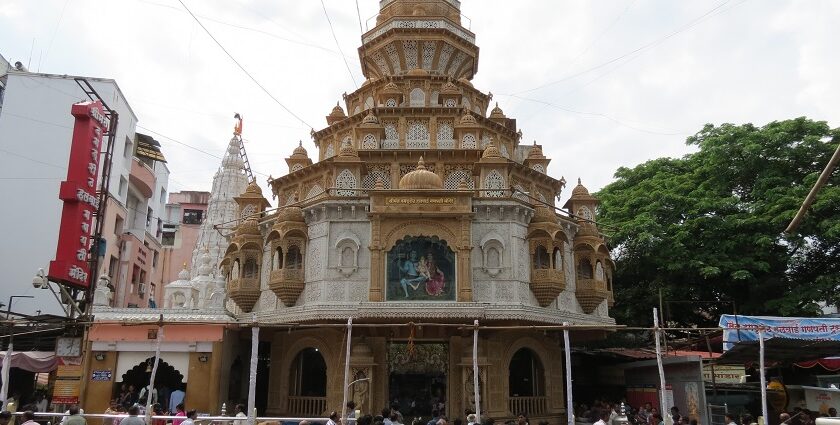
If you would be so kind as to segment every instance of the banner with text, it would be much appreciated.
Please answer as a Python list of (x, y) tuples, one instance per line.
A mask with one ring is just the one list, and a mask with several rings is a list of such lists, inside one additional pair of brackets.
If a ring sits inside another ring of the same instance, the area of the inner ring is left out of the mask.
[(731, 315), (722, 315), (718, 324), (724, 331), (724, 342), (723, 347), (724, 351), (728, 350), (736, 343), (740, 341), (758, 341), (758, 330), (764, 331), (764, 340), (774, 338), (784, 338), (810, 340), (840, 341), (840, 319), (829, 318), (770, 317)]

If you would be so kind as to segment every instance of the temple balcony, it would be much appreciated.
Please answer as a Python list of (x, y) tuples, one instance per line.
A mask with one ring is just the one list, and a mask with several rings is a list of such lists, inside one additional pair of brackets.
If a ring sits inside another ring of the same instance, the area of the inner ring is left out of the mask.
[(304, 288), (304, 270), (300, 268), (294, 269), (277, 269), (270, 272), (269, 287), (285, 305), (290, 307), (294, 305)]
[(258, 299), (260, 295), (260, 286), (258, 278), (236, 278), (228, 281), (228, 293), (231, 298), (243, 312), (250, 312)]
[(565, 275), (563, 270), (543, 268), (544, 269), (532, 269), (531, 274), (530, 287), (537, 300), (542, 307), (548, 306), (566, 287)]
[(578, 301), (585, 313), (590, 314), (604, 301), (612, 298), (612, 292), (608, 290), (607, 283), (604, 281), (588, 278), (577, 278), (576, 297)]

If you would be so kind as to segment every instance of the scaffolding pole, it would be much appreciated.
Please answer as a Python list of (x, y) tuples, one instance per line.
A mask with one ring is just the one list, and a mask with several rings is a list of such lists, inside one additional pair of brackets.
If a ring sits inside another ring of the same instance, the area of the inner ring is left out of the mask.
[(476, 421), (476, 423), (481, 423), (480, 394), (480, 385), (478, 361), (478, 339), (479, 321), (475, 319), (474, 324), (473, 356), (472, 360), (473, 364), (473, 377)]
[[(152, 369), (146, 395), (147, 398), (145, 415), (146, 417), (146, 423), (150, 423), (152, 414), (154, 383), (155, 380), (160, 358), (161, 345), (164, 332), (163, 325), (159, 324), (158, 326), (156, 338), (154, 363)], [(163, 317), (161, 314), (160, 319), (161, 323)]]
[[(566, 370), (565, 369), (566, 399), (566, 403), (567, 419), (568, 425), (575, 425), (575, 421), (573, 405), (572, 382), (570, 347), (570, 333), (569, 329), (563, 329), (564, 345), (564, 351)], [(562, 326), (568, 326), (568, 322), (564, 322)]]
[(257, 326), (252, 326), (251, 354), (249, 375), (248, 410), (248, 425), (254, 425), (256, 416), (255, 398), (256, 394), (256, 382), (259, 347), (259, 334), (260, 328)]
[(759, 346), (759, 362), (760, 374), (761, 396), (761, 401), (762, 413), (764, 420), (764, 424), (768, 423), (767, 391), (767, 387), (765, 365), (765, 354), (764, 331), (760, 329), (758, 330)]
[[(665, 377), (662, 359), (662, 352), (660, 340), (660, 334), (661, 332), (657, 308), (653, 308), (654, 327), (655, 337), (656, 355), (659, 379), (660, 387), (659, 397), (660, 405), (660, 411), (665, 419), (667, 410), (665, 394), (666, 388)], [(664, 423), (668, 424), (668, 420)], [(670, 418), (670, 415), (666, 416)]]
[(350, 355), (352, 332), (352, 317), (349, 317), (347, 324), (347, 332), (346, 345), (343, 390), (343, 401), (341, 407), (340, 406), (342, 423), (347, 425), (347, 411), (346, 407), (348, 399), (350, 364)]

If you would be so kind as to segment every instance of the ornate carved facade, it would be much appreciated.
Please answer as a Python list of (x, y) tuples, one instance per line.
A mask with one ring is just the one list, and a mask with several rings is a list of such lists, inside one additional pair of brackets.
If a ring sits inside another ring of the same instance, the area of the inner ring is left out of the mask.
[[(326, 115), (327, 126), (311, 133), (315, 153), (311, 156), (302, 142), (287, 159), (286, 175), (268, 181), (278, 208), (271, 208), (258, 186), (252, 182), (236, 200), (240, 217), (216, 273), (225, 277), (229, 309), (235, 321), (260, 324), (271, 361), (264, 415), (317, 416), (340, 409), (344, 374), (343, 329), (335, 326), (352, 317), (355, 324), (350, 359), (350, 397), (366, 413), (375, 413), (396, 399), (406, 416), (429, 416), (432, 408), (443, 408), (451, 417), (475, 406), (471, 330), (443, 324), (522, 325), (558, 324), (611, 325), (613, 263), (593, 217), (597, 200), (579, 183), (562, 212), (555, 203), (566, 182), (547, 174), (549, 161), (538, 144), (523, 144), (515, 122), (470, 82), (479, 65), (475, 35), (462, 26), (458, 0), (381, 0), (377, 26), (363, 35), (359, 54), (367, 80)], [(482, 411), (498, 420), (524, 412), (534, 421), (558, 418), (564, 411), (561, 343), (555, 337), (524, 328), (480, 331), (478, 358)], [(222, 369), (236, 365), (230, 354), (222, 360)], [(318, 325), (296, 329), (289, 324)]]

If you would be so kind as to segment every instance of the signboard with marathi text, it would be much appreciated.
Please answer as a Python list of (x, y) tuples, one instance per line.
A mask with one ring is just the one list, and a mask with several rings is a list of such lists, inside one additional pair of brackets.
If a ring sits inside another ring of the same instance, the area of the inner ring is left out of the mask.
[(93, 370), (91, 373), (91, 381), (112, 381), (112, 370)]
[(59, 365), (56, 372), (56, 377), (53, 390), (52, 404), (75, 404), (79, 403), (79, 397), (81, 381), (81, 374), (82, 370), (81, 365)]
[(773, 338), (784, 338), (808, 340), (840, 341), (840, 319), (832, 318), (765, 317), (733, 315), (722, 315), (718, 325), (724, 330), (723, 350), (726, 351), (739, 341), (758, 341), (758, 330), (763, 331), (765, 340)]
[(97, 196), (97, 186), (100, 158), (104, 137), (108, 129), (108, 122), (102, 103), (97, 100), (72, 104), (71, 113), (75, 119), (66, 181), (60, 184), (59, 197), (63, 202), (59, 234), (55, 259), (50, 262), (48, 278), (53, 281), (78, 288), (87, 288), (89, 284), (89, 253), (93, 245), (92, 235), (94, 216), (99, 207), (99, 200)]
[[(714, 382), (718, 384), (739, 384), (746, 374), (744, 365), (716, 365), (713, 367), (707, 364), (703, 366), (703, 380), (707, 382)], [(712, 378), (712, 374), (714, 371), (714, 381)]]

